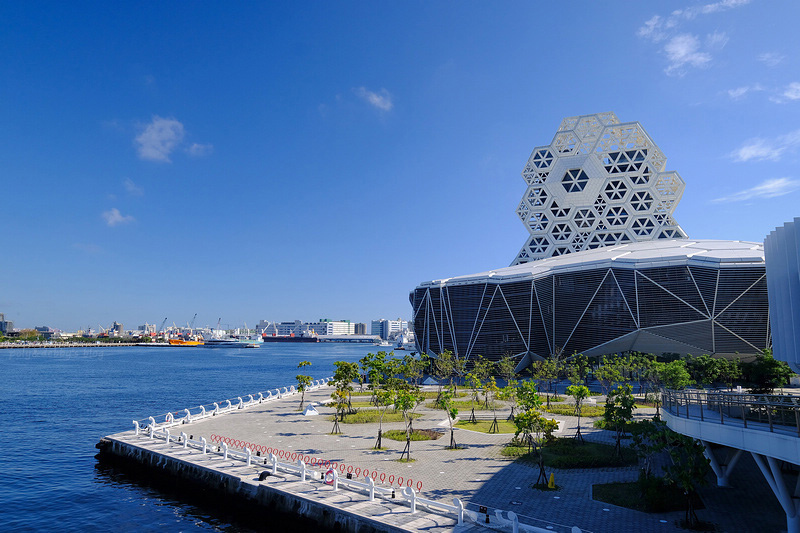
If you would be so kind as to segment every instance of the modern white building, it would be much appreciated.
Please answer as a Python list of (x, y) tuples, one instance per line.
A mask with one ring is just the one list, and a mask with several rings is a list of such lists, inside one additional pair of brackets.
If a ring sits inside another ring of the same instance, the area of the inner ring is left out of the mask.
[(374, 335), (380, 336), (381, 339), (386, 340), (395, 337), (404, 331), (408, 329), (408, 321), (404, 321), (399, 318), (396, 320), (388, 320), (384, 319), (374, 320), (371, 323), (371, 334)]
[(665, 171), (666, 158), (638, 122), (621, 123), (613, 112), (564, 118), (551, 144), (534, 148), (522, 174), (528, 187), (516, 211), (530, 235), (512, 263), (514, 265), (548, 257), (630, 242), (682, 238), (687, 236), (671, 216), (682, 195), (685, 184), (676, 171)]

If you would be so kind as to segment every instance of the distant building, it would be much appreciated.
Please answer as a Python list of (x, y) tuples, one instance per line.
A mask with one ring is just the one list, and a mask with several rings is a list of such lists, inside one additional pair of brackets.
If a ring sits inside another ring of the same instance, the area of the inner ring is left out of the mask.
[(387, 320), (385, 319), (373, 320), (371, 324), (371, 334), (379, 336), (382, 340), (387, 340), (398, 335), (408, 328), (408, 322), (399, 318), (396, 320)]
[(145, 323), (144, 325), (138, 326), (138, 331), (143, 335), (155, 335), (156, 331), (156, 326), (155, 324), (151, 324)]
[(124, 331), (123, 324), (117, 323), (116, 320), (109, 331), (109, 336), (116, 337), (120, 337), (124, 336)]
[(49, 339), (53, 337), (56, 332), (55, 330), (49, 327), (45, 326), (38, 326), (34, 328), (40, 336), (44, 337), (45, 339)]
[(5, 320), (5, 315), (2, 313), (0, 313), (0, 333), (5, 334), (3, 335), (10, 333), (14, 329), (13, 322)]
[(366, 335), (367, 333), (367, 325), (364, 323), (356, 323), (354, 328), (356, 336), (357, 335)]

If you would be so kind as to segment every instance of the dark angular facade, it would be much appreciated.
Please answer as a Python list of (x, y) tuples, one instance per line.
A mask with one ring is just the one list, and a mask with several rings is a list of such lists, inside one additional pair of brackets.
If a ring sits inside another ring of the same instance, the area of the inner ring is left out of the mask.
[(513, 355), (523, 367), (531, 360), (555, 354), (583, 353), (588, 356), (617, 353), (631, 350), (653, 353), (707, 354), (729, 357), (751, 357), (770, 345), (768, 303), (763, 251), (752, 243), (734, 243), (693, 241), (689, 247), (686, 240), (654, 243), (638, 243), (534, 262), (478, 275), (420, 284), (410, 295), (414, 313), (414, 329), (419, 349), (432, 355), (447, 350), (467, 359), (479, 354), (492, 360)]

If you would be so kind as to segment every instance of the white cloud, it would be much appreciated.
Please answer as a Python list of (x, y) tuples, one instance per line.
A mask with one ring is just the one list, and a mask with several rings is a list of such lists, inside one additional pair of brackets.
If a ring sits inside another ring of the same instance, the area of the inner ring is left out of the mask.
[(757, 60), (764, 63), (770, 67), (774, 67), (781, 63), (785, 58), (784, 56), (777, 53), (771, 52), (768, 52), (757, 55)]
[(800, 82), (791, 82), (784, 91), (783, 94), (784, 97), (790, 100), (796, 100), (800, 99)]
[(105, 220), (108, 226), (111, 227), (115, 226), (119, 224), (124, 224), (132, 222), (136, 219), (132, 216), (128, 215), (122, 215), (117, 208), (113, 208), (109, 210), (102, 213), (102, 216)]
[(669, 75), (684, 76), (687, 67), (704, 68), (712, 61), (711, 49), (720, 49), (726, 45), (728, 41), (727, 34), (720, 32), (714, 32), (706, 36), (703, 44), (697, 35), (681, 30), (681, 26), (695, 20), (700, 15), (707, 15), (724, 11), (748, 4), (751, 0), (723, 0), (718, 2), (675, 10), (665, 17), (655, 15), (646, 21), (637, 31), (637, 35), (654, 43), (660, 43), (665, 42), (661, 50), (666, 56), (669, 62), (665, 72)]
[(751, 92), (763, 91), (764, 87), (759, 84), (753, 84), (755, 85), (739, 87), (734, 89), (728, 89), (727, 93), (731, 99), (736, 100), (742, 99), (745, 95)]
[(139, 158), (156, 161), (170, 162), (169, 155), (182, 141), (185, 134), (183, 124), (174, 118), (163, 118), (155, 115), (152, 120), (134, 140), (138, 145)]
[(390, 111), (393, 107), (393, 103), (391, 94), (386, 89), (382, 88), (378, 93), (367, 90), (365, 87), (360, 87), (355, 90), (355, 94), (371, 105), (383, 111)]
[(670, 63), (664, 71), (669, 75), (682, 75), (685, 73), (684, 66), (688, 65), (694, 67), (701, 68), (706, 66), (710, 62), (712, 58), (709, 53), (700, 51), (700, 42), (698, 38), (689, 34), (682, 34), (673, 37), (664, 47), (664, 51)]
[(774, 179), (768, 179), (752, 188), (743, 190), (727, 196), (714, 199), (711, 201), (715, 203), (734, 202), (758, 199), (767, 199), (785, 195), (795, 191), (800, 188), (800, 180), (788, 178), (776, 178)]
[(195, 157), (200, 157), (204, 156), (209, 155), (213, 152), (213, 144), (207, 144), (193, 143), (187, 150), (188, 154)]
[(124, 178), (123, 185), (127, 193), (133, 196), (143, 196), (143, 189), (138, 186), (129, 178)]
[(733, 159), (738, 162), (769, 160), (777, 161), (786, 153), (794, 152), (800, 145), (800, 130), (796, 130), (787, 134), (771, 139), (756, 138), (748, 141), (741, 147), (730, 154)]

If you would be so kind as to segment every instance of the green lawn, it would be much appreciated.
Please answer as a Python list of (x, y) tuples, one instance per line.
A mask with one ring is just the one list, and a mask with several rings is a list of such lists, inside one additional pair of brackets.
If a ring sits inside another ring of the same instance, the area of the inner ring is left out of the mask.
[[(581, 443), (570, 437), (555, 439), (545, 445), (542, 451), (546, 466), (559, 469), (582, 468), (614, 467), (634, 465), (638, 462), (635, 452), (627, 448), (622, 447), (622, 458), (613, 458), (613, 446), (589, 442)], [(501, 451), (502, 455), (509, 457), (518, 457), (525, 461), (535, 462), (536, 458), (529, 454), (527, 446), (507, 446)]]
[[(457, 427), (485, 433), (489, 433), (489, 429), (492, 424), (492, 421), (486, 421), (482, 420), (472, 423), (466, 420), (461, 420), (454, 425)], [(503, 419), (498, 419), (499, 433), (509, 434), (508, 433), (514, 434), (516, 430), (516, 426), (512, 423)]]
[[(365, 409), (352, 414), (346, 415), (343, 420), (340, 420), (340, 423), (354, 424), (365, 423), (378, 423), (381, 415), (377, 409)], [(404, 421), (403, 420), (402, 412), (388, 410), (384, 416), (383, 421), (384, 423)], [(420, 414), (416, 414), (412, 417), (417, 418), (421, 416)], [(329, 420), (333, 421), (334, 417), (330, 415)]]
[[(550, 413), (567, 416), (575, 416), (575, 408), (573, 404), (567, 404), (565, 405), (551, 405), (549, 409), (543, 405), (542, 410)], [(581, 417), (594, 417), (603, 416), (604, 411), (604, 407), (593, 405), (583, 405)]]
[[(639, 481), (629, 482), (623, 482), (593, 485), (592, 495), (594, 500), (603, 502), (647, 513), (658, 513), (685, 510), (686, 498), (682, 490), (672, 485), (665, 484), (662, 480), (655, 478), (643, 486)], [(694, 504), (696, 510), (704, 507), (699, 497), (695, 497)]]
[[(454, 401), (453, 406), (457, 408), (462, 415), (471, 411), (474, 405), (475, 411), (481, 411), (492, 410), (492, 405), (499, 410), (505, 407), (505, 406), (499, 403), (490, 404), (487, 408), (482, 400), (473, 404), (472, 402), (467, 400), (468, 401)], [(435, 399), (434, 401), (426, 402), (426, 407), (431, 408), (435, 408)]]
[[(412, 431), (411, 440), (414, 441), (435, 440), (441, 437), (444, 433), (437, 432), (432, 430), (416, 429)], [(406, 430), (390, 430), (382, 433), (382, 436), (389, 439), (404, 442), (406, 439)]]

